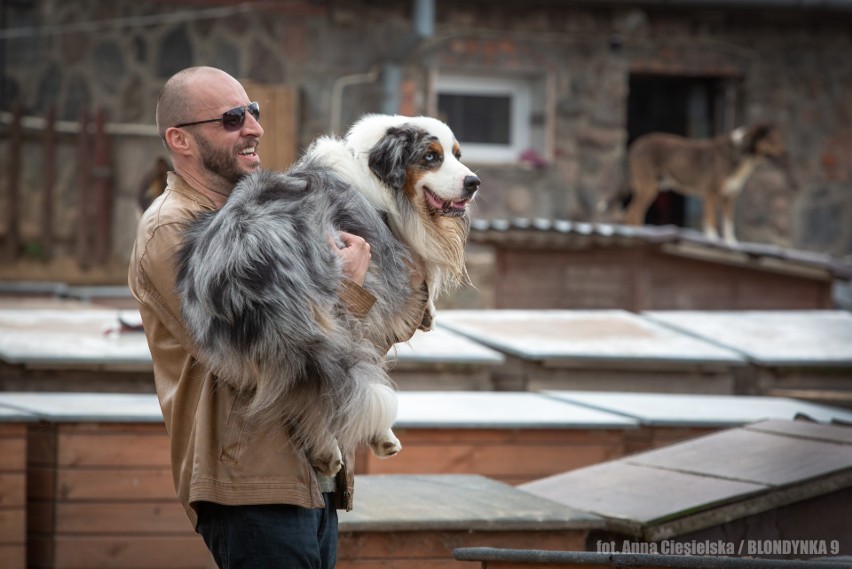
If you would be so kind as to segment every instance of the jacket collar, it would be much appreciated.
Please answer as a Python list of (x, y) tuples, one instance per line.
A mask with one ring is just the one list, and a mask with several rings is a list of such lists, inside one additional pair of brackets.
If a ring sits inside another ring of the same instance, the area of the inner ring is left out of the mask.
[(216, 209), (216, 206), (211, 199), (191, 186), (175, 172), (169, 171), (167, 174), (167, 187), (172, 190), (196, 202), (202, 206), (211, 209)]

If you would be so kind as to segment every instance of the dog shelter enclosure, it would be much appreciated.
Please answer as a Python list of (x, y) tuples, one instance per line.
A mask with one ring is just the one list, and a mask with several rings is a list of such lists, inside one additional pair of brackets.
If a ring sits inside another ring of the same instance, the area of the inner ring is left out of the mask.
[[(697, 269), (658, 273), (665, 287), (643, 289), (683, 308), (674, 276), (692, 278), (702, 300), (737, 302), (746, 297), (768, 303), (782, 297), (828, 307), (826, 282), (847, 269), (820, 254), (852, 255), (852, 74), (849, 0), (817, 4), (707, 0), (467, 0), (297, 0), (226, 2), (219, 0), (5, 0), (0, 12), (0, 279), (123, 283), (137, 214), (137, 198), (166, 154), (153, 128), (155, 98), (166, 77), (188, 65), (217, 65), (244, 81), (251, 99), (260, 101), (265, 135), (260, 147), (265, 166), (284, 169), (317, 135), (342, 131), (364, 112), (426, 113), (457, 122), (465, 158), (485, 182), (474, 215), (488, 227), (499, 219), (570, 220), (575, 229), (591, 226), (599, 197), (622, 183), (625, 148), (641, 129), (664, 129), (704, 136), (744, 122), (770, 120), (783, 127), (800, 184), (796, 192), (771, 165), (757, 170), (740, 201), (738, 223), (743, 249), (723, 250), (711, 243), (648, 243), (640, 236), (571, 234), (576, 244), (612, 238), (633, 249), (660, 248), (659, 264), (674, 250), (694, 268), (701, 264), (683, 253), (733, 258), (724, 287)], [(589, 529), (600, 529), (600, 518), (543, 504), (506, 485), (594, 463), (768, 416), (783, 419), (815, 412), (801, 400), (733, 396), (738, 384), (792, 396), (830, 390), (847, 397), (848, 356), (837, 366), (799, 356), (793, 363), (740, 354), (710, 364), (662, 362), (670, 376), (691, 374), (721, 392), (709, 403), (703, 393), (575, 393), (558, 383), (553, 367), (530, 357), (504, 365), (508, 357), (483, 345), (474, 355), (445, 328), (448, 346), (434, 362), (416, 358), (425, 350), (397, 351), (392, 370), (401, 387), (453, 386), (482, 392), (431, 394), (403, 393), (400, 418), (410, 458), (405, 463), (360, 458), (361, 490), (379, 510), (359, 507), (342, 528), (344, 567), (362, 567), (382, 559), (417, 557), (421, 567), (447, 567), (454, 546), (583, 548)], [(72, 384), (101, 394), (24, 394), (28, 401), (0, 395), (0, 439), (8, 459), (0, 470), (0, 564), (11, 568), (117, 566), (203, 567), (207, 554), (174, 500), (166, 441), (141, 333), (105, 334), (100, 317), (86, 318), (87, 305), (46, 315), (47, 327), (13, 298), (4, 338), (37, 352), (0, 366), (0, 383), (55, 392)], [(738, 314), (717, 316), (731, 321), (718, 336), (714, 322), (675, 313), (666, 325), (714, 344), (748, 328)], [(582, 263), (571, 264), (579, 291), (613, 299), (601, 284), (624, 284), (628, 279), (593, 280)], [(487, 393), (499, 371), (502, 381), (548, 387), (547, 393)], [(768, 347), (785, 358), (801, 336), (782, 343), (751, 335), (754, 354)], [(625, 327), (620, 320), (666, 318), (666, 314), (619, 314), (613, 330), (641, 335), (646, 327)], [(80, 147), (95, 151), (87, 131), (111, 149), (104, 162), (89, 162)], [(89, 362), (39, 362), (44, 352), (56, 360), (60, 343)], [(838, 333), (829, 342), (812, 334), (808, 349), (849, 346)], [(650, 378), (660, 370), (638, 374), (633, 361), (607, 374)], [(738, 278), (764, 262), (772, 266), (747, 287)], [(81, 116), (103, 110), (104, 126), (81, 127)], [(532, 280), (539, 298), (559, 299), (541, 278)], [(688, 226), (696, 205), (687, 203), (673, 220)], [(56, 155), (50, 153), (51, 109), (55, 109)], [(815, 256), (802, 263), (787, 246), (808, 250)], [(799, 333), (807, 328), (796, 320), (777, 328)], [(667, 381), (669, 388), (691, 387), (696, 381)], [(843, 470), (844, 500), (849, 501), (849, 471)], [(834, 410), (820, 421), (850, 419)], [(532, 260), (529, 250), (515, 249), (516, 258)], [(497, 398), (505, 409), (494, 423)], [(108, 387), (141, 393), (104, 393)], [(540, 263), (561, 271), (567, 263)], [(478, 122), (494, 129), (466, 130)], [(612, 257), (606, 269), (624, 268)], [(748, 368), (750, 384), (736, 374)]]
[[(79, 224), (79, 169), (74, 135), (60, 130), (54, 181), (47, 180), (42, 130), (33, 126), (55, 108), (57, 121), (78, 125), (83, 109), (104, 108), (111, 147), (110, 255), (122, 266), (133, 234), (136, 194), (150, 169), (165, 153), (151, 129), (158, 89), (170, 74), (188, 65), (213, 64), (254, 86), (292, 93), (288, 124), (270, 122), (261, 151), (265, 163), (276, 166), (273, 129), (296, 155), (319, 134), (342, 131), (365, 111), (442, 115), (454, 108), (453, 120), (500, 126), (493, 132), (469, 132), (463, 151), (484, 182), (474, 215), (486, 219), (520, 217), (591, 221), (600, 196), (620, 188), (626, 146), (639, 132), (656, 128), (704, 137), (747, 122), (770, 121), (782, 127), (800, 186), (795, 191), (776, 167), (763, 166), (755, 172), (738, 204), (737, 225), (741, 239), (843, 255), (852, 252), (852, 134), (850, 130), (852, 66), (841, 54), (849, 52), (850, 2), (797, 5), (771, 0), (757, 8), (747, 2), (636, 1), (577, 2), (542, 0), (533, 3), (360, 0), (298, 0), (225, 5), (213, 0), (156, 1), (88, 0), (73, 3), (18, 0), (1, 4), (0, 64), (2, 115), (0, 202), (9, 213), (11, 163), (20, 162), (18, 204), (0, 223), (0, 238), (7, 242), (14, 226), (18, 232), (17, 255), (42, 262), (42, 206), (48, 187), (54, 192), (55, 235), (71, 240)], [(14, 108), (24, 116), (21, 145), (10, 144)], [(689, 225), (697, 206), (686, 203), (668, 221)], [(79, 278), (124, 281), (123, 270), (96, 276), (93, 269)], [(275, 103), (262, 104), (264, 122), (273, 119)], [(47, 267), (38, 276), (63, 277)], [(258, 87), (249, 94), (258, 99), (268, 96)]]

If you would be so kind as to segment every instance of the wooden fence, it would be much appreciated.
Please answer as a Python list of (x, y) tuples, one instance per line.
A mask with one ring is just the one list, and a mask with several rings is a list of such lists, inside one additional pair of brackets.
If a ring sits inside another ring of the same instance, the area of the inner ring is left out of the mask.
[(81, 266), (106, 262), (111, 251), (112, 235), (112, 213), (114, 184), (111, 138), (106, 131), (107, 115), (105, 108), (82, 111), (79, 123), (57, 122), (55, 108), (51, 108), (44, 119), (24, 117), (20, 106), (11, 112), (8, 131), (7, 205), (5, 212), (4, 260), (12, 263), (24, 254), (26, 245), (22, 237), (20, 223), (23, 192), (27, 190), (22, 187), (22, 150), (24, 143), (24, 127), (40, 131), (37, 137), (42, 147), (42, 165), (43, 169), (40, 208), (40, 233), (38, 241), (39, 256), (48, 261), (56, 254), (55, 212), (56, 208), (57, 150), (59, 135), (77, 135), (77, 161), (76, 197), (78, 213), (74, 247), (74, 253)]
[[(55, 108), (49, 109), (44, 117), (25, 116), (19, 104), (9, 112), (0, 112), (0, 128), (7, 142), (5, 179), (0, 181), (6, 208), (0, 209), (0, 259), (8, 265), (28, 255), (48, 262), (59, 256), (72, 255), (81, 268), (107, 264), (116, 246), (113, 226), (130, 217), (115, 209), (119, 206), (120, 182), (127, 184), (128, 172), (139, 171), (138, 154), (122, 156), (120, 136), (158, 137), (155, 124), (132, 124), (110, 123), (107, 111), (103, 106), (83, 110), (76, 121), (57, 120)], [(277, 86), (244, 81), (249, 97), (261, 103), (261, 119), (264, 129), (261, 150), (263, 168), (284, 170), (295, 160), (298, 150), (298, 92), (292, 86)], [(129, 192), (139, 193), (146, 184), (156, 183), (159, 193), (163, 186), (164, 159), (151, 154), (142, 159), (154, 165), (140, 183), (131, 179)], [(63, 233), (60, 206), (72, 202), (75, 209), (72, 229)], [(70, 196), (61, 196), (58, 183), (68, 183), (68, 154), (74, 162)], [(37, 161), (41, 166), (36, 182), (24, 180), (25, 166), (32, 166), (28, 159)], [(32, 197), (37, 195), (38, 213), (35, 222), (32, 213)], [(28, 210), (27, 228), (22, 227)], [(70, 149), (70, 154), (59, 150)]]

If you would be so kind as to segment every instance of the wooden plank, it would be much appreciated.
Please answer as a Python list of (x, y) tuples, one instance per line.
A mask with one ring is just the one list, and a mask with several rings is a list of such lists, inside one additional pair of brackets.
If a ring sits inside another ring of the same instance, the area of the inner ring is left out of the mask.
[(0, 438), (0, 471), (24, 471), (26, 464), (26, 458), (27, 446), (26, 439), (22, 436), (18, 437), (6, 437)]
[(450, 372), (436, 372), (430, 369), (416, 370), (393, 368), (388, 371), (391, 378), (399, 391), (488, 391), (493, 389), (490, 370), (454, 370)]
[[(394, 559), (380, 560), (376, 559), (360, 560), (338, 560), (335, 566), (336, 569), (412, 569), (412, 559), (404, 558), (402, 559)], [(468, 562), (463, 562), (442, 558), (440, 559), (418, 559), (416, 562), (416, 569), (475, 569), (477, 566), (472, 565)]]
[[(20, 508), (0, 508), (0, 544), (20, 544), (22, 547), (26, 539), (26, 510), (21, 506)], [(1, 563), (0, 567), (5, 567)]]
[(57, 473), (55, 468), (43, 466), (30, 466), (27, 471), (27, 486), (26, 490), (27, 496), (30, 501), (36, 501), (53, 500), (56, 496), (56, 481)]
[(5, 438), (22, 438), (26, 437), (27, 431), (27, 424), (23, 423), (8, 422), (6, 423), (0, 423), (0, 439)]
[(442, 531), (425, 531), (359, 532), (355, 533), (341, 532), (339, 537), (338, 558), (340, 563), (370, 560), (384, 562), (392, 560), (409, 562), (405, 567), (419, 567), (420, 560), (446, 560), (446, 567), (452, 567), (452, 550), (461, 547), (494, 547), (526, 549), (550, 549), (585, 550), (586, 531), (579, 530), (527, 531)]
[(170, 466), (170, 453), (168, 437), (164, 434), (127, 434), (123, 433), (107, 434), (67, 434), (59, 434), (57, 462), (59, 466), (73, 466), (77, 467), (98, 466), (153, 467)]
[(244, 80), (243, 84), (250, 98), (259, 102), (261, 110), (261, 124), (264, 130), (264, 134), (260, 141), (259, 152), (263, 168), (282, 171), (287, 169), (297, 158), (298, 139), (297, 122), (298, 92), (294, 87), (290, 86), (273, 85)]
[(614, 429), (523, 429), (519, 428), (491, 429), (403, 428), (394, 430), (405, 448), (406, 443), (413, 445), (424, 444), (455, 444), (459, 443), (520, 445), (529, 444), (559, 444), (568, 446), (579, 445), (597, 445), (618, 444), (622, 437), (621, 431)]
[[(846, 445), (852, 445), (852, 428), (840, 425), (829, 425), (804, 421), (768, 420), (746, 426), (745, 429), (752, 431), (771, 433), (786, 436), (807, 438), (829, 442), (840, 443)], [(852, 452), (852, 447), (841, 451), (842, 447), (838, 447), (838, 452)]]
[[(526, 389), (533, 391), (561, 390), (659, 393), (704, 394), (729, 395), (734, 393), (736, 386), (733, 368), (723, 371), (705, 368), (701, 366), (685, 365), (679, 370), (668, 370), (666, 364), (660, 364), (658, 369), (638, 369), (638, 365), (632, 369), (628, 369), (621, 365), (614, 365), (608, 368), (599, 363), (597, 369), (578, 367), (564, 367), (560, 369), (550, 369), (533, 364), (527, 367)], [(656, 367), (654, 363), (646, 365)]]
[[(623, 521), (622, 531), (633, 531), (643, 523), (651, 523), (687, 511), (700, 511), (728, 502), (764, 492), (768, 487), (755, 483), (710, 477), (650, 467), (631, 463), (634, 457), (592, 466), (522, 485), (521, 489), (534, 495), (585, 511), (608, 517), (613, 527)], [(742, 447), (736, 447), (742, 456)]]
[(26, 553), (28, 567), (31, 569), (54, 568), (54, 555), (55, 551), (53, 539), (46, 536), (41, 536), (30, 534), (27, 536)]
[(501, 310), (497, 311), (451, 310), (441, 312), (438, 325), (468, 337), (493, 349), (531, 361), (543, 361), (552, 366), (556, 361), (601, 363), (603, 367), (611, 367), (615, 361), (631, 365), (648, 361), (650, 365), (688, 366), (697, 364), (724, 366), (742, 366), (742, 358), (735, 352), (675, 331), (635, 314), (620, 310)]
[(26, 565), (26, 549), (24, 544), (0, 544), (0, 567), (7, 569), (25, 569)]
[(701, 476), (709, 483), (709, 477), (713, 477), (750, 482), (770, 486), (786, 485), (845, 470), (852, 470), (852, 447), (828, 442), (754, 431), (742, 428), (729, 430), (644, 453), (630, 458), (632, 463), (659, 469), (673, 469)]
[(55, 502), (49, 501), (30, 501), (27, 505), (27, 520), (28, 542), (34, 535), (52, 535), (55, 530)]
[(754, 393), (762, 395), (796, 397), (804, 396), (809, 400), (817, 403), (838, 405), (849, 408), (849, 403), (852, 398), (849, 379), (852, 374), (852, 366), (822, 367), (807, 367), (795, 365), (772, 367), (755, 367), (754, 379), (750, 385)]
[(818, 405), (794, 399), (759, 396), (729, 396), (623, 392), (617, 393), (565, 391), (551, 391), (547, 395), (575, 404), (584, 405), (633, 418), (646, 427), (735, 427), (765, 419), (793, 419), (800, 413), (820, 422), (830, 422), (836, 419), (841, 421), (852, 422), (852, 411)]
[(820, 367), (843, 366), (848, 370), (852, 365), (852, 315), (843, 310), (826, 310), (780, 311), (740, 311), (724, 312), (700, 311), (647, 312), (646, 317), (737, 351), (756, 364), (762, 366), (815, 366)]
[(363, 475), (356, 478), (355, 506), (352, 512), (339, 512), (339, 525), (341, 533), (388, 532), (411, 532), (435, 530), (452, 531), (457, 530), (473, 532), (480, 531), (497, 532), (537, 530), (542, 531), (583, 530), (603, 528), (603, 521), (598, 517), (518, 490), (508, 485), (480, 475), (436, 474), (416, 475)]
[(625, 431), (624, 436), (625, 445), (624, 450), (625, 455), (661, 447), (687, 440), (718, 431), (719, 428), (706, 427), (702, 428), (658, 427), (644, 427), (636, 430)]
[(142, 567), (149, 569), (205, 569), (207, 565), (208, 553), (201, 537), (197, 535), (186, 536), (57, 536), (52, 544), (55, 550), (55, 569), (136, 569)]
[(553, 251), (524, 248), (497, 247), (495, 252), (498, 270), (494, 279), (496, 308), (540, 309), (555, 308), (571, 309), (580, 308), (632, 308), (631, 299), (634, 289), (630, 258), (620, 250), (599, 249), (593, 252), (573, 250), (568, 255), (562, 250)]
[(557, 430), (562, 432), (627, 428), (635, 426), (635, 421), (613, 414), (563, 401), (558, 401), (535, 393), (513, 392), (468, 392), (464, 393), (424, 392), (413, 393), (403, 392), (399, 394), (399, 413), (395, 424), (398, 428), (459, 430), (465, 432), (476, 429), (488, 429), (500, 431), (516, 430), (521, 432), (545, 430)]
[(165, 534), (190, 535), (195, 533), (182, 505), (174, 498), (170, 501), (155, 501), (139, 503), (127, 502), (95, 503), (80, 503), (60, 502), (55, 505), (55, 535), (70, 534), (80, 535), (85, 534), (105, 535), (114, 534)]
[[(133, 434), (132, 435), (157, 437), (160, 436), (168, 438), (165, 425), (162, 421), (150, 422), (126, 423), (116, 423), (111, 420), (104, 422), (64, 423), (60, 425), (62, 435), (100, 435), (104, 436)], [(142, 397), (149, 397), (147, 394)]]
[[(535, 569), (535, 567), (543, 567), (547, 569), (609, 569), (619, 566), (607, 561), (603, 561), (599, 563), (525, 563), (508, 561), (504, 562), (498, 561), (487, 561), (487, 569)], [(667, 563), (665, 566), (649, 563), (634, 564), (630, 564), (631, 569), (671, 569), (679, 566)], [(680, 567), (690, 567), (687, 564)], [(482, 567), (486, 567), (485, 562)], [(471, 567), (468, 563), (467, 567)]]
[(0, 472), (0, 508), (11, 508), (22, 507), (25, 505), (27, 488), (25, 471), (19, 472)]
[(171, 468), (158, 467), (151, 469), (122, 469), (118, 468), (102, 469), (61, 469), (56, 473), (57, 487), (60, 491), (59, 499), (63, 501), (96, 500), (100, 501), (155, 500), (173, 500), (176, 495)]
[(405, 446), (402, 454), (389, 460), (378, 459), (372, 453), (368, 456), (366, 468), (370, 474), (436, 474), (440, 473), (477, 474), (500, 479), (506, 477), (529, 480), (605, 461), (620, 456), (620, 449), (606, 448), (594, 446), (528, 445), (498, 446), (467, 445)]
[(42, 423), (30, 427), (27, 433), (27, 441), (26, 462), (28, 467), (39, 466), (53, 467), (56, 462), (56, 426)]

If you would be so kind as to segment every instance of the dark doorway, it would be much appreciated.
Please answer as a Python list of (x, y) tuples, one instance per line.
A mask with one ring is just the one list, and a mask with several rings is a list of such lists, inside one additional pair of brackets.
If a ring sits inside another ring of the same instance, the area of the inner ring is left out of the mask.
[[(734, 117), (731, 98), (733, 82), (728, 78), (637, 74), (632, 74), (629, 81), (628, 116), (628, 145), (641, 135), (651, 132), (667, 132), (695, 138), (704, 138), (712, 136), (728, 128), (727, 123)], [(671, 224), (685, 227), (700, 228), (701, 204), (696, 198), (686, 198), (674, 192), (665, 191), (660, 193), (646, 215), (645, 224), (662, 225)]]

